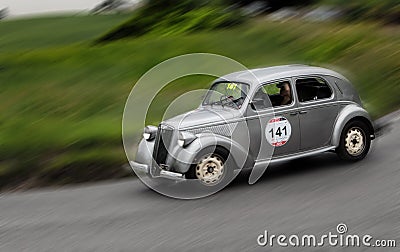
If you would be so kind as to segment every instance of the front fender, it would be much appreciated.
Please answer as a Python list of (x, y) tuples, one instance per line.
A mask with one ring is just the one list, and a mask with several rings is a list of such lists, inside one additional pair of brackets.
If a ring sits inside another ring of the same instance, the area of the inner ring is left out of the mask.
[(238, 169), (242, 168), (245, 164), (248, 157), (248, 151), (241, 145), (235, 141), (230, 138), (224, 136), (213, 134), (206, 133), (198, 134), (198, 138), (196, 139), (189, 145), (183, 149), (177, 147), (175, 151), (177, 152), (175, 156), (175, 162), (173, 166), (177, 172), (186, 173), (189, 169), (192, 164), (197, 162), (198, 154), (204, 149), (208, 147), (212, 147), (219, 146), (223, 147), (229, 151), (231, 157), (232, 157), (236, 167), (233, 169)]
[(152, 157), (155, 142), (154, 140), (152, 141), (148, 141), (144, 139), (142, 139), (139, 144), (138, 146), (137, 153), (135, 159), (136, 162), (139, 163), (147, 165), (150, 167), (152, 165), (153, 155)]
[(352, 119), (358, 117), (360, 117), (367, 121), (368, 121), (369, 125), (372, 129), (373, 130), (372, 122), (370, 117), (368, 113), (365, 109), (361, 107), (357, 104), (349, 104), (351, 105), (346, 105), (340, 112), (337, 117), (335, 123), (335, 125), (332, 137), (332, 145), (337, 147), (339, 146), (341, 134), (346, 124)]

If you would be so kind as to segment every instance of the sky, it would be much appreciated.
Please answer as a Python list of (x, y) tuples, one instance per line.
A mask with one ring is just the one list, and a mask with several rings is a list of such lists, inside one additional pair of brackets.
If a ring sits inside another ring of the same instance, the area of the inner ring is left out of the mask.
[(42, 13), (54, 12), (73, 11), (78, 11), (87, 10), (91, 9), (103, 0), (0, 0), (0, 9), (8, 7), (10, 16), (31, 15)]

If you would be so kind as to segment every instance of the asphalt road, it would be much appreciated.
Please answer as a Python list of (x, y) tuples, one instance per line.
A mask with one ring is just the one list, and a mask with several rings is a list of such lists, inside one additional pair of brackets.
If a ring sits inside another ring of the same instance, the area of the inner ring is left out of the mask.
[[(248, 185), (246, 176), (242, 175), (230, 186), (217, 194), (203, 199), (186, 201), (173, 199), (162, 196), (148, 189), (139, 180), (131, 179), (116, 183), (106, 183), (55, 190), (48, 189), (22, 193), (4, 194), (0, 196), (0, 251), (254, 251), (271, 251), (270, 247), (260, 247), (257, 243), (257, 237), (266, 230), (271, 234), (301, 235), (308, 234), (321, 235), (336, 231), (336, 226), (343, 221), (348, 227), (348, 234), (369, 234), (376, 239), (394, 239), (397, 243), (397, 248), (385, 248), (380, 251), (398, 251), (400, 244), (400, 171), (399, 136), (400, 123), (396, 123), (392, 129), (374, 142), (371, 152), (366, 159), (358, 163), (350, 164), (339, 161), (335, 154), (328, 153), (315, 157), (301, 159), (269, 167), (266, 174), (253, 186)], [(345, 248), (322, 247), (324, 248), (301, 248), (302, 251), (341, 251)], [(275, 246), (273, 250), (286, 251), (289, 249)], [(352, 248), (351, 251), (365, 251), (365, 248)], [(374, 248), (368, 251), (378, 251)]]

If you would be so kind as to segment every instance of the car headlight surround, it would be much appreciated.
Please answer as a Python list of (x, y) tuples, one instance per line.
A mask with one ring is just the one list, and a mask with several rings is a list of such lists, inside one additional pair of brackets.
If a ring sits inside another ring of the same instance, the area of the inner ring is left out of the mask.
[(183, 148), (187, 146), (195, 140), (198, 137), (192, 133), (183, 131), (179, 133), (178, 144), (179, 146)]
[(153, 141), (151, 140), (155, 139), (158, 129), (156, 126), (149, 125), (149, 126), (144, 127), (143, 138), (148, 141)]

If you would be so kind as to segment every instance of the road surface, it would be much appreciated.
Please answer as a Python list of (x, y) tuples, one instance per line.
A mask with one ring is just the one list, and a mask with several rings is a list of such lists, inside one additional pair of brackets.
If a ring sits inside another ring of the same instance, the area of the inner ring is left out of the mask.
[[(365, 160), (354, 164), (342, 163), (332, 152), (315, 157), (300, 159), (269, 167), (266, 174), (254, 185), (248, 185), (246, 176), (242, 175), (230, 186), (217, 194), (200, 200), (176, 200), (162, 196), (148, 189), (139, 180), (131, 179), (116, 183), (106, 183), (55, 190), (45, 189), (22, 193), (2, 194), (0, 200), (0, 251), (263, 251), (272, 250), (268, 246), (262, 247), (257, 244), (257, 237), (266, 230), (271, 234), (301, 235), (308, 234), (320, 235), (335, 232), (337, 224), (344, 223), (348, 226), (348, 234), (372, 235), (375, 239), (394, 239), (397, 243), (397, 248), (387, 248), (380, 251), (397, 251), (400, 244), (400, 157), (399, 149), (400, 137), (400, 123), (395, 123), (391, 130), (375, 141), (371, 151)], [(340, 251), (345, 248), (323, 247), (325, 248), (301, 248), (296, 250), (307, 251)], [(274, 251), (288, 251), (275, 243)], [(352, 248), (352, 251), (365, 251), (365, 248)]]

